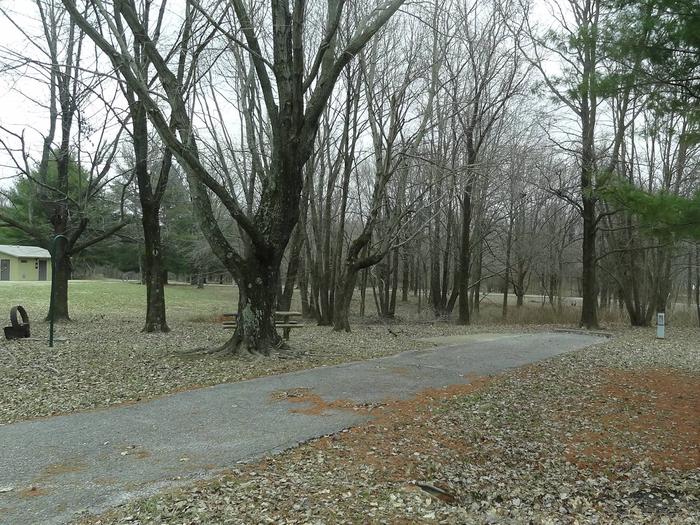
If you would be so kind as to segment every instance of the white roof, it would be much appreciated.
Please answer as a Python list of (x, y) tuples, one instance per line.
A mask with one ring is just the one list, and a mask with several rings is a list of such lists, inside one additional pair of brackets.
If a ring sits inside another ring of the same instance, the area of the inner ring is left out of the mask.
[(0, 253), (2, 253), (13, 257), (24, 258), (31, 258), (48, 259), (51, 257), (49, 251), (40, 247), (30, 246), (4, 245), (0, 245)]

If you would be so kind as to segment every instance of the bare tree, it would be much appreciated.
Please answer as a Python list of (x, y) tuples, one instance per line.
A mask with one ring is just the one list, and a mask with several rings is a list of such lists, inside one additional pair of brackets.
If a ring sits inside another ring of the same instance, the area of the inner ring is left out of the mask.
[[(23, 232), (41, 246), (51, 248), (53, 237), (61, 235), (64, 239), (55, 243), (54, 296), (53, 313), (56, 320), (68, 320), (68, 282), (71, 275), (71, 258), (87, 248), (111, 236), (123, 228), (129, 221), (124, 216), (123, 202), (112, 203), (108, 212), (103, 205), (98, 212), (94, 208), (104, 196), (104, 191), (115, 177), (111, 170), (117, 149), (122, 126), (114, 137), (109, 130), (113, 124), (111, 109), (117, 95), (104, 85), (102, 78), (87, 72), (91, 59), (85, 45), (84, 32), (51, 1), (35, 0), (42, 31), (41, 39), (29, 34), (10, 18), (39, 54), (36, 60), (6, 48), (5, 53), (11, 69), (15, 69), (12, 63), (25, 65), (42, 79), (48, 92), (48, 123), (43, 138), (40, 158), (34, 164), (24, 133), (2, 128), (5, 135), (0, 141), (20, 177), (33, 187), (40, 210), (30, 210), (29, 217), (19, 217), (10, 209), (0, 209), (0, 221)], [(105, 104), (106, 108), (91, 124), (86, 115), (94, 111), (94, 104)], [(95, 142), (95, 147), (90, 149), (83, 144), (89, 138)], [(47, 231), (42, 220), (47, 220), (51, 226)], [(96, 133), (90, 133), (91, 126), (95, 127)]]
[[(399, 8), (404, 0), (384, 0), (369, 10), (344, 42), (340, 28), (345, 0), (327, 0), (326, 21), (320, 41), (307, 68), (308, 43), (305, 39), (307, 1), (299, 0), (291, 7), (285, 0), (270, 0), (268, 17), (257, 16), (243, 0), (203, 7), (197, 0), (185, 1), (181, 42), (189, 45), (189, 35), (195, 31), (211, 32), (231, 46), (241, 46), (248, 52), (262, 96), (270, 129), (270, 157), (256, 209), (251, 216), (242, 208), (236, 197), (208, 170), (199, 155), (198, 141), (182, 88), (182, 76), (173, 71), (153, 34), (148, 33), (131, 0), (112, 1), (113, 11), (108, 12), (103, 2), (86, 0), (89, 11), (81, 11), (72, 0), (62, 0), (73, 20), (108, 57), (124, 82), (136, 92), (146, 106), (151, 123), (187, 172), (194, 205), (203, 232), (214, 252), (235, 278), (239, 289), (239, 323), (225, 350), (268, 354), (282, 343), (274, 322), (280, 263), (299, 216), (304, 166), (311, 155), (321, 115), (343, 69)], [(243, 255), (228, 242), (211, 214), (211, 193), (220, 199), (232, 217), (245, 233), (250, 249)], [(123, 44), (128, 35), (140, 44), (156, 72), (157, 82), (167, 98), (170, 114), (168, 118), (156, 100), (152, 89)], [(199, 48), (189, 49), (183, 45), (180, 53), (197, 59)], [(190, 62), (187, 75), (197, 75), (197, 62)], [(109, 39), (97, 28), (109, 28)], [(123, 20), (125, 30), (121, 32), (116, 20)], [(272, 35), (269, 42), (262, 41), (268, 31)], [(87, 12), (94, 13), (99, 20), (85, 16)]]
[(458, 93), (457, 103), (462, 110), (457, 113), (465, 146), (464, 169), (460, 200), (459, 272), (454, 291), (458, 294), (458, 323), (467, 325), (470, 321), (469, 303), (472, 215), (472, 193), (479, 166), (479, 154), (497, 122), (502, 118), (507, 105), (523, 88), (527, 75), (518, 46), (520, 28), (510, 33), (509, 18), (513, 6), (503, 5), (484, 12), (477, 8), (477, 3), (468, 2), (460, 5), (457, 48), (464, 53), (463, 63), (457, 62), (455, 72), (463, 69), (468, 76)]

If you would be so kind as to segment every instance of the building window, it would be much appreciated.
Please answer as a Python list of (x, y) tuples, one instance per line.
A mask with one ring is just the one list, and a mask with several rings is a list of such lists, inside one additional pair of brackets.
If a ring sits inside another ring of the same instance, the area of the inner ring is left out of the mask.
[(28, 261), (25, 259), (20, 259), (20, 263), (22, 263), (26, 264)]

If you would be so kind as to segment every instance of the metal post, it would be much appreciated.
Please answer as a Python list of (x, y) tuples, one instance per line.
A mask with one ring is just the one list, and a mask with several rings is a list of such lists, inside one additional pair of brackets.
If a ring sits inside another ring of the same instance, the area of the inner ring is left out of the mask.
[(57, 265), (56, 262), (56, 245), (58, 240), (61, 239), (68, 241), (67, 237), (63, 235), (56, 235), (53, 239), (50, 245), (50, 251), (52, 267), (51, 272), (52, 276), (51, 285), (49, 315), (50, 329), (49, 334), (49, 347), (53, 347), (54, 333), (54, 312), (55, 290), (55, 278)]
[(665, 313), (657, 313), (657, 333), (656, 337), (659, 339), (664, 339), (665, 337)]

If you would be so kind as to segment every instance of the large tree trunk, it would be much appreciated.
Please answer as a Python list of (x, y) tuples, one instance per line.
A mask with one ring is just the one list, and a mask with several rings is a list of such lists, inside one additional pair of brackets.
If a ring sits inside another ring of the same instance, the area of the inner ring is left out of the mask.
[(271, 355), (273, 351), (284, 346), (284, 342), (275, 329), (275, 314), (277, 302), (277, 285), (279, 278), (279, 266), (268, 261), (261, 261), (257, 264), (250, 264), (243, 275), (237, 279), (239, 292), (238, 319), (237, 327), (231, 339), (225, 343), (221, 350), (239, 355)]
[[(595, 189), (595, 175), (597, 170), (595, 160), (595, 136), (598, 96), (596, 86), (596, 67), (594, 50), (589, 52), (584, 60), (580, 99), (581, 137), (581, 168), (580, 187), (582, 206), (581, 211), (583, 222), (582, 259), (582, 307), (580, 325), (589, 329), (598, 328), (596, 264), (597, 265), (596, 251), (597, 219)], [(584, 46), (588, 49), (596, 40), (591, 40)], [(587, 23), (583, 26), (588, 30)]]
[[(52, 284), (53, 302), (53, 321), (69, 321), (68, 298), (68, 284), (71, 274), (71, 244), (67, 236), (68, 212), (66, 203), (61, 200), (56, 206), (50, 219), (53, 229), (54, 236), (63, 236), (52, 241), (54, 252), (52, 262), (55, 266), (52, 274), (53, 280)], [(67, 172), (67, 163), (63, 164), (59, 159), (58, 168)]]
[(164, 271), (162, 252), (160, 222), (160, 207), (161, 199), (167, 183), (172, 159), (171, 151), (166, 151), (163, 156), (159, 176), (154, 189), (151, 179), (151, 171), (149, 167), (149, 149), (148, 120), (145, 106), (136, 100), (132, 91), (128, 90), (126, 95), (130, 101), (130, 110), (133, 128), (133, 146), (135, 165), (134, 166), (142, 214), (142, 224), (144, 235), (144, 264), (142, 279), (147, 289), (146, 314), (143, 332), (168, 332), (169, 328), (166, 321), (166, 313), (164, 283), (163, 275)]
[(333, 313), (333, 327), (334, 331), (341, 331), (350, 332), (349, 314), (350, 306), (357, 279), (357, 270), (351, 267), (346, 267), (335, 291), (335, 301)]
[(165, 285), (164, 280), (165, 275), (162, 259), (162, 251), (158, 208), (144, 207), (142, 211), (142, 222), (144, 234), (145, 260), (145, 280), (147, 296), (146, 318), (143, 332), (168, 332), (169, 328), (166, 319), (165, 294), (164, 289)]

